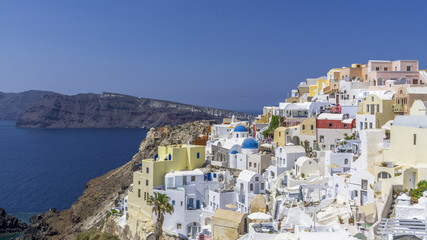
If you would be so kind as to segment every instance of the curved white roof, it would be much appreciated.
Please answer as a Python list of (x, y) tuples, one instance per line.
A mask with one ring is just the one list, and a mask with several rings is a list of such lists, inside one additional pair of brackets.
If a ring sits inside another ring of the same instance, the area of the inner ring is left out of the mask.
[(302, 166), (305, 161), (309, 160), (314, 161), (314, 160), (305, 156), (301, 156), (303, 157), (299, 157), (297, 161), (294, 163), (297, 165)]
[(322, 120), (342, 120), (344, 114), (339, 114), (327, 113), (323, 113), (319, 115), (317, 119)]
[(241, 171), (238, 177), (238, 179), (249, 182), (249, 180), (250, 182), (253, 176), (258, 175), (258, 174), (252, 171), (248, 170), (245, 170)]

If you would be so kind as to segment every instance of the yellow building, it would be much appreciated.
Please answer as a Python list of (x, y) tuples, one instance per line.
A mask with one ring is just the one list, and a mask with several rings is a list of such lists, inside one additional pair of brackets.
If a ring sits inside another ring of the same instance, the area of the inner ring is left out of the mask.
[(300, 125), (301, 126), (300, 131), (301, 135), (308, 135), (315, 136), (317, 135), (316, 126), (316, 118), (307, 118), (303, 120)]
[(309, 92), (308, 97), (313, 97), (321, 91), (324, 86), (328, 87), (328, 82), (327, 80), (323, 78), (318, 78), (315, 85), (310, 85), (309, 88)]
[(285, 141), (285, 133), (287, 128), (285, 127), (279, 127), (274, 130), (274, 139), (273, 141), (278, 143), (278, 146), (285, 146), (286, 142)]
[(380, 128), (388, 121), (394, 119), (395, 115), (393, 109), (393, 103), (392, 94), (372, 94), (362, 100), (362, 102), (358, 103), (358, 108), (356, 120), (356, 127), (360, 130), (376, 128)]
[(151, 159), (142, 160), (141, 170), (133, 173), (133, 188), (128, 197), (128, 218), (127, 222), (130, 227), (131, 235), (136, 236), (134, 235), (142, 236), (144, 231), (142, 230), (143, 224), (151, 220), (152, 220), (152, 207), (147, 202), (149, 196), (153, 194), (153, 188), (164, 186), (164, 175), (172, 170), (176, 171), (191, 170), (202, 167), (205, 162), (205, 146), (187, 145), (173, 145), (169, 146), (158, 146), (158, 154)]
[(381, 183), (381, 190), (384, 195), (392, 185), (403, 185), (403, 189), (414, 189), (419, 181), (427, 179), (427, 149), (427, 116), (397, 116), (390, 128), (391, 135), (389, 147), (383, 150), (383, 163), (378, 165), (374, 168), (376, 180)]

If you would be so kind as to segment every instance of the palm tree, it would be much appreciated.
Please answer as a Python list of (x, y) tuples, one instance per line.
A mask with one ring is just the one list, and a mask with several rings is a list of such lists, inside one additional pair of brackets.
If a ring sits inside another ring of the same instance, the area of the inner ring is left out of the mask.
[(164, 220), (164, 217), (165, 213), (172, 214), (174, 211), (174, 207), (173, 205), (169, 203), (169, 197), (165, 194), (154, 192), (154, 196), (150, 196), (148, 200), (148, 203), (153, 206), (153, 210), (152, 210), (155, 214), (157, 218), (155, 229), (155, 232), (156, 240), (160, 240), (162, 237), (162, 228)]

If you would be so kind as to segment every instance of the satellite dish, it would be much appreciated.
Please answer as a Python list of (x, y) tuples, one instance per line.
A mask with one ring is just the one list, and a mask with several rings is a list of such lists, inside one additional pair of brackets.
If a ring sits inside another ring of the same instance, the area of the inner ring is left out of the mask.
[(156, 240), (156, 235), (152, 232), (148, 234), (146, 238), (146, 240)]

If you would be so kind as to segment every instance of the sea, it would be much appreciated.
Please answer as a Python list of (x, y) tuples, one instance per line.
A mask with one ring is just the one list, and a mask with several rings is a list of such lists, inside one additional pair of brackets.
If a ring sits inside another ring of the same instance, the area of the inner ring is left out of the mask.
[[(32, 215), (46, 211), (52, 208), (63, 210), (69, 208), (78, 198), (82, 193), (87, 182), (91, 179), (102, 175), (128, 162), (137, 151), (142, 140), (146, 137), (148, 129), (35, 129), (17, 128), (14, 121), (0, 120), (0, 208), (4, 208), (7, 213), (15, 216), (27, 222)], [(12, 238), (2, 236), (0, 240)]]

